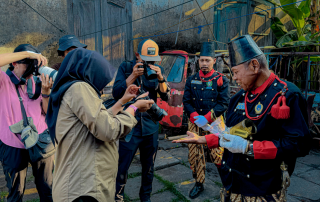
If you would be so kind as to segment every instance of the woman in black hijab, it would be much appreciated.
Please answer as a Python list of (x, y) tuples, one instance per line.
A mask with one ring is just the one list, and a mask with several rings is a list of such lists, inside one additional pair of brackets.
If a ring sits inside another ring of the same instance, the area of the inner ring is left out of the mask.
[(123, 97), (111, 108), (107, 110), (103, 105), (100, 96), (100, 91), (112, 80), (115, 70), (102, 55), (96, 52), (88, 50), (82, 48), (78, 48), (69, 53), (63, 62), (60, 68), (51, 93), (50, 98), (47, 115), (47, 123), (52, 139), (57, 142), (56, 163), (53, 182), (53, 201), (110, 201), (114, 200), (115, 190), (115, 179), (117, 174), (118, 160), (118, 156), (116, 140), (128, 134), (137, 122), (134, 116), (135, 110), (144, 111), (150, 108), (153, 103), (153, 100), (139, 100), (132, 105), (125, 111), (123, 111), (123, 105), (135, 97), (138, 87), (134, 85), (128, 87)]

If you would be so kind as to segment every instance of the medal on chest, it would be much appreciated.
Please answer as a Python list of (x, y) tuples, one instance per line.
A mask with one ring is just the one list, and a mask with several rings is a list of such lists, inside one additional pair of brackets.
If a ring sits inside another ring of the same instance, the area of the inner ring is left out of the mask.
[(261, 114), (261, 113), (263, 109), (263, 105), (259, 102), (255, 107), (255, 110), (256, 114)]

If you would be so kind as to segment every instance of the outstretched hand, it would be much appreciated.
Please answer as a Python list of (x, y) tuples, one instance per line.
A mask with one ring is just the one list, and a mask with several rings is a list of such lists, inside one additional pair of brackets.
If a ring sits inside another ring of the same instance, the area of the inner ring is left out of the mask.
[(196, 134), (192, 132), (188, 131), (187, 134), (188, 136), (187, 137), (176, 140), (173, 140), (172, 143), (180, 143), (197, 144), (207, 144), (207, 142), (205, 136), (199, 136)]

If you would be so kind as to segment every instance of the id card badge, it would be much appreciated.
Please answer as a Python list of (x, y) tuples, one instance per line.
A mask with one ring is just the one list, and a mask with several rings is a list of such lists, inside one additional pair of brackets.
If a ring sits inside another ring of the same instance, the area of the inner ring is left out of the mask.
[(202, 81), (196, 80), (192, 80), (191, 83), (194, 84), (202, 85)]

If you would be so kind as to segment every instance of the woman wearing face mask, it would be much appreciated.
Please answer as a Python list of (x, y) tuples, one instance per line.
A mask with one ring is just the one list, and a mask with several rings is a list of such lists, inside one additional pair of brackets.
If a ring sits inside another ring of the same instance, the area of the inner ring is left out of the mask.
[[(150, 100), (139, 100), (133, 104), (124, 111), (122, 106), (134, 98), (139, 87), (133, 85), (129, 86), (124, 95), (113, 107), (107, 110), (103, 105), (100, 96), (100, 91), (112, 80), (115, 70), (102, 55), (96, 52), (88, 50), (82, 48), (78, 48), (70, 52), (64, 60), (60, 68), (54, 84), (48, 108), (47, 120), (48, 126), (51, 136), (56, 142), (57, 146), (56, 151), (56, 163), (54, 176), (53, 195), (54, 201), (75, 202), (90, 201), (113, 201), (115, 193), (115, 180), (117, 175), (118, 163), (118, 153), (116, 144), (116, 140), (123, 137), (128, 134), (137, 122), (134, 116), (136, 110), (145, 111), (150, 108), (154, 101)], [(147, 96), (147, 93), (141, 96)]]
[(54, 163), (54, 155), (36, 162), (31, 162), (29, 154), (21, 140), (21, 133), (12, 133), (9, 127), (23, 121), (17, 89), (20, 94), (27, 116), (31, 118), (39, 134), (45, 131), (47, 127), (45, 120), (49, 99), (48, 95), (53, 82), (49, 83), (49, 78), (41, 75), (42, 84), (41, 89), (42, 95), (33, 99), (28, 97), (27, 87), (35, 86), (35, 82), (32, 76), (34, 69), (33, 62), (38, 65), (47, 63), (47, 59), (39, 53), (40, 53), (36, 48), (29, 44), (20, 44), (12, 53), (0, 54), (0, 66), (11, 64), (6, 73), (1, 71), (0, 72), (0, 158), (5, 176), (9, 193), (7, 197), (7, 202), (22, 202), (26, 181), (27, 170), (29, 162), (31, 163), (37, 189), (41, 201), (52, 201), (51, 187), (52, 185), (52, 175)]

